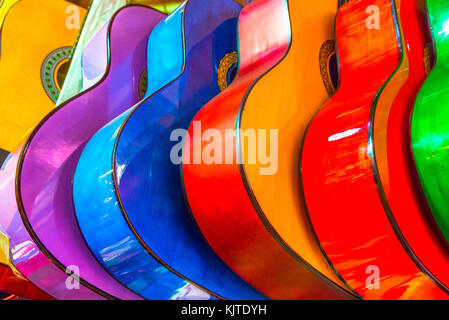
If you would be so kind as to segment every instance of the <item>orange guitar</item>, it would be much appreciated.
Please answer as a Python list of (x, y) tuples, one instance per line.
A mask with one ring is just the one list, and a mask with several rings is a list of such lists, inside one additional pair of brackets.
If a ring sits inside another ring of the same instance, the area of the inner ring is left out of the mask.
[[(239, 23), (240, 69), (234, 82), (220, 95), (207, 104), (196, 116), (188, 134), (193, 142), (184, 146), (183, 175), (186, 195), (194, 217), (208, 242), (223, 260), (244, 279), (269, 297), (276, 299), (311, 299), (324, 298), (341, 299), (354, 297), (333, 271), (321, 252), (310, 226), (300, 194), (299, 166), (300, 146), (308, 123), (318, 109), (334, 91), (333, 80), (335, 73), (330, 72), (329, 65), (335, 64), (333, 35), (335, 16), (338, 4), (336, 0), (308, 1), (261, 0), (251, 2), (242, 12)], [(210, 139), (197, 138), (199, 132), (216, 133), (213, 143), (231, 141), (215, 149), (210, 159), (195, 159), (196, 155), (209, 154), (212, 144)]]

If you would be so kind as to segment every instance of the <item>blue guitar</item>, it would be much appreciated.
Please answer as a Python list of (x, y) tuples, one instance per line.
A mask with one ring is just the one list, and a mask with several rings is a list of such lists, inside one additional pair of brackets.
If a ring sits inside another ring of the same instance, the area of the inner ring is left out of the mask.
[(206, 103), (220, 92), (224, 82), (229, 81), (235, 68), (229, 62), (237, 49), (237, 17), (241, 7), (232, 0), (188, 0), (154, 29), (148, 41), (148, 86), (145, 99), (140, 103), (111, 122), (97, 133), (86, 146), (78, 164), (73, 184), (74, 204), (79, 225), (86, 241), (94, 254), (112, 275), (133, 291), (149, 299), (264, 299), (267, 298), (251, 287), (226, 266), (205, 242), (186, 207), (181, 187), (180, 166), (169, 159), (174, 143), (170, 141), (172, 133), (179, 129), (187, 129), (196, 112)]

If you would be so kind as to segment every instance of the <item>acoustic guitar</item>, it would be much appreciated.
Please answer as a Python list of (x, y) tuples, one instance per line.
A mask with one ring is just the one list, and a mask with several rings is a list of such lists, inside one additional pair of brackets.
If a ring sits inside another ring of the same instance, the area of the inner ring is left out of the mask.
[(413, 153), (413, 157), (419, 179), (420, 186), (436, 226), (445, 242), (449, 242), (449, 210), (448, 203), (449, 187), (448, 182), (449, 172), (447, 166), (449, 159), (447, 148), (449, 141), (448, 132), (449, 128), (447, 111), (449, 107), (448, 79), (446, 75), (449, 65), (449, 34), (447, 18), (449, 14), (449, 4), (444, 1), (437, 1), (427, 0), (427, 10), (432, 32), (433, 43), (436, 53), (436, 61), (433, 69), (420, 91), (414, 106), (411, 124), (411, 142)]
[(204, 1), (200, 0), (187, 0), (151, 33), (148, 45), (148, 83), (147, 98), (100, 130), (87, 144), (79, 161), (74, 180), (73, 194), (77, 218), (85, 239), (96, 256), (113, 275), (135, 292), (149, 299), (266, 299), (266, 297), (248, 285), (226, 266), (207, 245), (188, 214), (181, 189), (179, 163), (172, 162), (170, 148), (175, 144), (170, 142), (171, 134), (187, 127), (197, 110), (220, 91), (220, 85), (226, 85), (230, 79), (235, 61), (237, 17), (242, 7), (231, 0)]
[[(41, 2), (26, 0), (1, 0), (0, 5), (0, 35), (1, 39), (0, 58), (0, 83), (3, 89), (0, 99), (0, 112), (2, 116), (0, 120), (0, 172), (4, 171), (7, 164), (12, 158), (11, 153), (29, 132), (32, 127), (52, 108), (54, 104), (47, 94), (48, 90), (52, 89), (56, 93), (63, 80), (64, 66), (67, 62), (67, 54), (75, 41), (78, 30), (66, 28), (66, 22), (69, 17), (65, 9), (71, 4), (62, 0)], [(52, 299), (21, 276), (17, 276), (11, 269), (7, 260), (0, 268), (0, 290), (31, 299)], [(3, 204), (13, 199), (5, 199), (11, 194), (2, 194), (0, 200)], [(53, 35), (46, 42), (41, 39), (49, 34)], [(50, 80), (51, 87), (47, 86), (46, 78)], [(80, 8), (80, 18), (84, 14), (84, 10)], [(27, 90), (20, 89), (26, 86)], [(5, 254), (10, 255), (6, 250)]]
[(384, 89), (371, 113), (373, 126), (371, 133), (375, 158), (373, 173), (378, 179), (378, 191), (386, 212), (390, 219), (392, 226), (398, 230), (398, 237), (405, 245), (412, 256), (425, 266), (428, 276), (443, 287), (449, 287), (449, 280), (447, 272), (449, 265), (449, 256), (447, 248), (436, 230), (427, 210), (425, 201), (416, 182), (416, 172), (414, 167), (410, 145), (410, 118), (416, 96), (427, 77), (427, 73), (432, 66), (432, 51), (430, 34), (426, 18), (426, 2), (422, 0), (402, 1), (400, 11), (401, 18), (399, 22), (402, 30), (402, 47), (404, 51), (400, 68), (392, 77)]
[[(333, 271), (321, 252), (306, 215), (299, 187), (299, 149), (307, 124), (318, 108), (333, 94), (335, 83), (330, 65), (336, 66), (333, 26), (338, 3), (333, 0), (315, 2), (274, 0), (255, 0), (245, 7), (239, 19), (239, 45), (240, 65), (236, 79), (227, 89), (201, 109), (190, 126), (183, 152), (183, 179), (186, 197), (197, 224), (210, 245), (231, 268), (254, 287), (273, 299), (346, 299), (355, 297)], [(257, 158), (259, 153), (272, 158), (272, 167), (267, 159)], [(276, 150), (267, 148), (272, 143)]]
[[(2, 195), (8, 192), (16, 192), (18, 207), (11, 204), (0, 219), (4, 228), (10, 236), (12, 247), (24, 253), (12, 255), (14, 265), (28, 278), (54, 297), (60, 299), (141, 299), (108, 274), (96, 260), (85, 243), (76, 221), (72, 201), (72, 182), (77, 160), (85, 143), (102, 126), (141, 99), (140, 79), (144, 77), (146, 49), (146, 45), (149, 33), (166, 15), (144, 6), (129, 6), (117, 12), (107, 26), (86, 48), (84, 58), (86, 67), (102, 61), (106, 62), (106, 72), (96, 85), (61, 105), (44, 118), (32, 133), (20, 155), (16, 153), (9, 169), (11, 182), (9, 189), (0, 191)], [(17, 164), (16, 184), (14, 189), (14, 172)]]
[[(423, 222), (418, 201), (414, 199), (413, 184), (407, 187), (407, 154), (402, 154), (407, 135), (404, 127), (408, 117), (407, 110), (425, 76), (422, 57), (424, 45), (422, 26), (418, 22), (417, 1), (363, 0), (353, 0), (341, 7), (336, 22), (337, 47), (340, 69), (340, 85), (338, 91), (316, 115), (308, 128), (303, 147), (301, 169), (305, 198), (312, 224), (325, 254), (341, 277), (364, 299), (448, 299), (447, 287), (431, 273), (429, 263), (433, 260), (428, 256), (417, 256), (419, 243), (424, 238), (426, 243), (431, 246), (432, 235), (428, 229), (407, 224)], [(409, 204), (393, 197), (404, 191)], [(426, 248), (434, 252), (439, 250), (437, 260), (444, 256), (441, 249)], [(394, 160), (405, 166), (398, 172), (393, 172), (398, 166)], [(396, 111), (401, 113), (401, 120), (396, 118)], [(412, 212), (412, 219), (408, 220), (408, 214)], [(401, 38), (400, 22), (403, 26)]]

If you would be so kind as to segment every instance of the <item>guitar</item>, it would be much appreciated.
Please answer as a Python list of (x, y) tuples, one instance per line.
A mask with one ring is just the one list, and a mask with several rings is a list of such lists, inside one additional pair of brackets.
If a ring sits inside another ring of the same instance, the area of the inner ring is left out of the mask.
[(427, 0), (427, 6), (428, 16), (431, 27), (434, 47), (436, 51), (436, 60), (433, 70), (419, 92), (414, 106), (411, 123), (411, 142), (414, 161), (419, 180), (420, 186), (438, 231), (447, 243), (449, 239), (449, 212), (447, 204), (447, 197), (449, 190), (447, 180), (449, 175), (446, 167), (449, 160), (446, 150), (449, 143), (447, 135), (448, 129), (446, 111), (449, 105), (449, 95), (446, 91), (448, 81), (446, 75), (446, 71), (449, 65), (449, 43), (447, 21), (447, 16), (449, 12), (449, 3), (442, 1)]
[(400, 10), (401, 18), (399, 22), (402, 30), (402, 46), (404, 50), (401, 66), (385, 87), (372, 114), (372, 119), (373, 126), (371, 134), (375, 158), (373, 169), (374, 175), (378, 177), (379, 195), (384, 204), (384, 208), (393, 227), (400, 231), (399, 239), (405, 243), (411, 255), (427, 268), (428, 276), (443, 287), (449, 287), (449, 280), (447, 272), (449, 265), (449, 255), (446, 246), (439, 236), (431, 220), (424, 201), (416, 182), (416, 173), (413, 163), (410, 145), (410, 118), (416, 96), (427, 77), (427, 70), (432, 66), (426, 62), (431, 62), (429, 34), (424, 32), (429, 30), (426, 20), (424, 0), (402, 1)]
[[(89, 44), (84, 57), (86, 61), (107, 60), (107, 69), (102, 79), (94, 86), (54, 109), (35, 129), (27, 141), (20, 155), (15, 155), (9, 170), (12, 178), (17, 165), (16, 186), (2, 192), (16, 192), (18, 207), (11, 206), (0, 219), (4, 228), (10, 236), (12, 249), (22, 250), (23, 254), (13, 255), (13, 263), (24, 275), (54, 297), (60, 299), (141, 299), (106, 272), (91, 253), (85, 243), (76, 222), (72, 202), (72, 180), (78, 158), (85, 143), (103, 125), (140, 100), (139, 80), (144, 73), (145, 65), (146, 44), (149, 32), (166, 16), (157, 11), (143, 6), (129, 6), (117, 12), (113, 17), (104, 34), (94, 38), (94, 42)], [(104, 57), (97, 56), (103, 52), (109, 54)], [(97, 49), (107, 45), (107, 50)], [(86, 66), (93, 65), (86, 62)]]
[(263, 295), (252, 288), (228, 268), (207, 245), (191, 220), (186, 209), (181, 188), (179, 166), (172, 163), (170, 157), (170, 137), (172, 132), (186, 127), (198, 109), (219, 92), (219, 84), (226, 85), (235, 61), (237, 16), (242, 7), (231, 0), (208, 1), (198, 0), (187, 0), (155, 30), (149, 38), (148, 71), (149, 69), (147, 97), (137, 105), (108, 124), (89, 141), (79, 161), (74, 180), (73, 193), (77, 218), (85, 239), (96, 256), (113, 275), (132, 290), (149, 299), (266, 299)]
[[(414, 251), (420, 238), (414, 239), (419, 233), (413, 233), (414, 226), (406, 226), (413, 221), (422, 222), (421, 212), (413, 212), (413, 220), (408, 221), (409, 203), (400, 203), (400, 198), (388, 203), (398, 192), (405, 190), (416, 206), (419, 201), (413, 200), (413, 185), (404, 187), (407, 179), (402, 180), (407, 167), (396, 173), (390, 168), (390, 179), (385, 171), (394, 155), (385, 153), (385, 148), (396, 148), (395, 155), (405, 149), (401, 145), (406, 139), (406, 131), (401, 131), (407, 119), (406, 110), (401, 110), (403, 119), (387, 126), (387, 116), (393, 116), (396, 108), (403, 109), (412, 100), (425, 76), (422, 59), (423, 45), (421, 26), (417, 25), (416, 1), (364, 0), (353, 0), (341, 7), (336, 24), (337, 47), (340, 69), (340, 86), (337, 92), (331, 99), (316, 115), (308, 128), (303, 147), (301, 170), (305, 198), (311, 221), (324, 252), (338, 273), (358, 294), (367, 299), (447, 299), (447, 288), (433, 276)], [(421, 228), (427, 245), (432, 237), (429, 230)], [(394, 132), (398, 137), (382, 142), (386, 138), (391, 138), (392, 132), (388, 131), (395, 126)], [(400, 35), (399, 25), (402, 21), (404, 40)], [(399, 161), (407, 162), (407, 155), (403, 154)], [(399, 146), (392, 144), (399, 139)]]
[[(78, 30), (71, 30), (66, 28), (66, 21), (68, 17), (65, 10), (69, 3), (64, 1), (46, 1), (42, 3), (29, 0), (1, 0), (0, 5), (0, 34), (1, 40), (0, 61), (0, 83), (2, 87), (2, 93), (0, 99), (0, 111), (2, 115), (0, 119), (0, 173), (2, 174), (12, 157), (11, 153), (28, 133), (31, 128), (53, 107), (53, 102), (47, 95), (45, 81), (41, 76), (41, 70), (46, 67), (45, 61), (52, 61), (56, 63), (49, 69), (48, 73), (51, 79), (56, 79), (63, 75), (62, 67), (67, 61), (67, 53), (75, 40)], [(0, 290), (16, 294), (29, 299), (52, 299), (21, 276), (16, 276), (9, 266), (9, 261), (5, 261), (0, 267)], [(5, 205), (16, 198), (12, 195), (12, 199), (7, 199), (10, 193), (1, 194), (0, 203)], [(49, 33), (53, 34), (46, 41), (42, 41), (43, 37)], [(5, 254), (9, 256), (8, 248), (4, 247)], [(28, 90), (21, 90), (25, 83)], [(57, 58), (53, 59), (54, 55), (49, 53), (58, 54)], [(51, 84), (61, 85), (55, 81)], [(80, 15), (85, 13), (81, 8)], [(54, 87), (56, 95), (57, 87)]]
[[(189, 129), (183, 153), (183, 178), (185, 194), (196, 222), (210, 245), (227, 264), (244, 279), (272, 299), (346, 299), (354, 297), (330, 267), (322, 254), (313, 234), (305, 213), (304, 205), (299, 195), (299, 146), (308, 122), (321, 104), (326, 101), (335, 89), (330, 66), (335, 56), (333, 37), (333, 26), (338, 1), (330, 0), (317, 2), (272, 0), (259, 0), (252, 2), (243, 9), (239, 22), (240, 67), (235, 81), (224, 91), (199, 111)], [(279, 154), (278, 163), (273, 170), (252, 157), (257, 155), (257, 142), (259, 151)], [(271, 142), (278, 143), (278, 149), (274, 152), (265, 148)], [(257, 141), (259, 132), (268, 132), (268, 139)], [(277, 138), (269, 135), (277, 127)], [(221, 140), (225, 143), (219, 144), (211, 149), (211, 145)], [(210, 154), (210, 159), (203, 157)]]

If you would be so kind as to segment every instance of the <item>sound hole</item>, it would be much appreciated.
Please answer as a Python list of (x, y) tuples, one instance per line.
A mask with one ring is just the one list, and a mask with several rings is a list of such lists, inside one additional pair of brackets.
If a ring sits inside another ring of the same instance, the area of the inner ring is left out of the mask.
[(237, 52), (232, 52), (227, 54), (226, 54), (220, 62), (217, 71), (217, 77), (218, 85), (221, 92), (228, 87), (236, 77), (238, 61), (239, 57)]
[(334, 90), (338, 87), (339, 81), (339, 74), (337, 56), (335, 52), (334, 54), (332, 54), (329, 60), (329, 65), (328, 67), (329, 73)]
[(320, 71), (323, 83), (327, 92), (330, 97), (334, 95), (338, 86), (339, 78), (338, 62), (337, 59), (335, 42), (333, 40), (329, 40), (324, 42), (320, 49), (319, 56), (319, 61)]
[(63, 47), (55, 50), (50, 53), (44, 60), (42, 64), (41, 71), (41, 79), (43, 87), (49, 98), (55, 103), (56, 103), (60, 93), (61, 88), (67, 74), (69, 66), (69, 58), (71, 51), (71, 47)]
[(434, 43), (428, 42), (425, 47), (424, 50), (423, 57), (424, 61), (424, 65), (426, 73), (429, 75), (432, 70), (435, 62), (435, 58), (433, 44)]
[(142, 72), (139, 78), (139, 96), (141, 100), (145, 97), (146, 92), (148, 84), (148, 75), (146, 67)]
[(231, 68), (228, 72), (228, 85), (232, 83), (235, 79), (237, 75), (237, 64), (233, 64)]
[(56, 74), (56, 83), (59, 90), (61, 90), (62, 87), (66, 78), (70, 65), (70, 64), (69, 60), (67, 60), (63, 62), (59, 67)]

